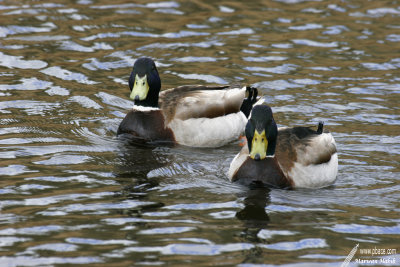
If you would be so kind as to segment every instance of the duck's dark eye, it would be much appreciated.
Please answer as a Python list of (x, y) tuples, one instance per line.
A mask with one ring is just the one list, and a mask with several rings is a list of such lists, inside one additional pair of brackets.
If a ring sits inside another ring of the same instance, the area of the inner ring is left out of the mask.
[(264, 138), (262, 138), (262, 142), (264, 142)]
[(255, 141), (257, 141), (257, 138), (255, 138)]
[(145, 83), (144, 80), (142, 84), (144, 87)]

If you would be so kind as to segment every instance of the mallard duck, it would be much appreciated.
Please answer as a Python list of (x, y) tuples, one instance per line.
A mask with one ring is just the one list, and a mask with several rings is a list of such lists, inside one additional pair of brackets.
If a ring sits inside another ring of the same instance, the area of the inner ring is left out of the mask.
[(181, 86), (176, 88), (160, 91), (161, 85), (161, 80), (154, 61), (149, 58), (140, 58), (135, 61), (129, 80), (130, 98), (134, 101), (134, 105), (118, 127), (117, 135), (127, 134), (136, 141), (148, 143), (155, 142), (165, 142), (195, 147), (216, 147), (224, 145), (238, 138), (244, 130), (248, 116), (257, 98), (257, 89), (252, 87), (234, 88), (227, 86), (204, 86), (200, 85), (190, 86)]
[(278, 128), (274, 120), (271, 109), (262, 99), (254, 105), (245, 128), (245, 132), (247, 143), (231, 162), (228, 174), (231, 181), (248, 185), (257, 184), (261, 184), (265, 186), (279, 188), (321, 188), (332, 184), (336, 179), (338, 168), (338, 159), (335, 141), (331, 133), (323, 129), (323, 122), (319, 123), (317, 130), (314, 130), (308, 127)]

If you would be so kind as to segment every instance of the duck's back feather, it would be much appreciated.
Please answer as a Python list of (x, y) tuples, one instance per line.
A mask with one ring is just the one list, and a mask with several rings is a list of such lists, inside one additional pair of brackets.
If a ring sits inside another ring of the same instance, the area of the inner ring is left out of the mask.
[(334, 183), (336, 179), (338, 171), (338, 158), (337, 153), (334, 153), (328, 162), (320, 164), (314, 164), (304, 165), (298, 162), (295, 163), (292, 169), (288, 172), (287, 177), (293, 177), (293, 182), (295, 187), (300, 188), (320, 188), (328, 186)]
[(338, 159), (337, 157), (335, 140), (329, 132), (325, 132), (320, 134), (306, 127), (297, 127), (279, 130), (276, 154), (278, 161), (285, 176), (289, 177), (293, 180), (295, 187), (322, 187), (332, 183), (335, 181), (337, 174)]
[(167, 125), (173, 132), (177, 143), (184, 145), (196, 147), (217, 147), (222, 146), (237, 139), (238, 136), (242, 133), (247, 120), (247, 119), (243, 113), (239, 111), (240, 112), (232, 113), (227, 115), (214, 118), (192, 118), (183, 120), (181, 119), (175, 118)]
[(163, 111), (167, 123), (175, 119), (185, 120), (195, 118), (214, 118), (225, 115), (238, 112), (245, 96), (246, 88), (238, 88), (223, 90), (229, 87), (227, 86), (182, 86), (160, 92), (160, 107)]

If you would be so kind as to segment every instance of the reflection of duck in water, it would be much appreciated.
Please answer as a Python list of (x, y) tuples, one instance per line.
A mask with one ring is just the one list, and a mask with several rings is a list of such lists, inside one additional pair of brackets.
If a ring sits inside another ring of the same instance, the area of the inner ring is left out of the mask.
[[(254, 188), (249, 188), (248, 190), (244, 190), (239, 196), (244, 198), (243, 203), (245, 207), (236, 213), (236, 218), (240, 220), (243, 224), (243, 228), (241, 229), (240, 236), (242, 238), (247, 242), (258, 243), (262, 242), (259, 237), (259, 232), (264, 229), (268, 229), (270, 222), (270, 218), (266, 211), (266, 207), (270, 204), (270, 189), (265, 187), (258, 187)], [(244, 252), (246, 260), (245, 262), (257, 263), (261, 252), (259, 247), (256, 247)]]
[[(182, 86), (160, 92), (161, 82), (155, 63), (149, 58), (140, 58), (135, 63), (129, 81), (131, 92), (130, 98), (135, 101), (134, 107), (128, 113), (119, 126), (117, 134), (128, 134), (138, 142), (168, 142), (197, 147), (214, 147), (224, 145), (238, 138), (243, 131), (246, 124), (248, 115), (257, 96), (257, 89), (249, 87), (227, 89), (229, 86)], [(249, 96), (246, 98), (246, 91)]]
[(256, 228), (257, 232), (261, 229), (265, 228), (269, 224), (270, 219), (265, 209), (270, 202), (270, 189), (266, 188), (259, 187), (257, 188), (253, 188), (246, 191), (246, 195), (244, 201), (245, 207), (241, 210), (236, 213), (236, 217), (240, 220), (244, 222), (247, 228)]
[(148, 173), (157, 168), (165, 166), (171, 160), (168, 154), (163, 151), (160, 152), (157, 148), (148, 146), (126, 145), (129, 140), (122, 140), (118, 153), (114, 171), (115, 179), (121, 186), (120, 190), (114, 191), (114, 198), (122, 203), (127, 200), (133, 200), (137, 201), (138, 205), (127, 206), (121, 205), (121, 209), (115, 211), (129, 217), (141, 217), (141, 214), (164, 206), (164, 203), (153, 199), (149, 199), (148, 192), (154, 188), (158, 187), (163, 179), (156, 177), (148, 178)]
[(336, 151), (336, 145), (333, 137), (329, 132), (323, 131), (323, 124), (320, 122), (317, 132), (307, 127), (282, 128), (278, 129), (273, 117), (271, 108), (261, 100), (254, 106), (245, 129), (247, 144), (236, 156), (231, 163), (229, 171), (229, 177), (231, 181), (237, 181), (246, 184), (250, 184), (254, 182), (262, 183), (271, 187), (288, 188), (318, 188), (330, 185), (336, 180), (338, 168), (338, 159)]
[(170, 159), (171, 155), (159, 150), (153, 146), (143, 146), (137, 145), (133, 146), (129, 145), (125, 145), (130, 143), (129, 140), (121, 140), (123, 141), (120, 146), (117, 165), (115, 170), (117, 177), (124, 178), (131, 178), (143, 180), (147, 180), (147, 176), (149, 172), (155, 169), (160, 168), (169, 164)]

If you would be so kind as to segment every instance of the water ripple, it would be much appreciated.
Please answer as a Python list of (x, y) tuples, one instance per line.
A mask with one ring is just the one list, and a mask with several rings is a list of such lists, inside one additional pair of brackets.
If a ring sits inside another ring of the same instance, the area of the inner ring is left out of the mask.
[(219, 35), (242, 35), (242, 34), (246, 35), (253, 34), (255, 33), (253, 29), (249, 28), (243, 28), (241, 29), (228, 31), (216, 33)]
[(292, 40), (293, 43), (298, 45), (302, 45), (314, 47), (322, 47), (327, 48), (338, 47), (338, 42), (321, 42), (305, 39), (296, 39)]
[(256, 71), (267, 72), (278, 74), (287, 74), (292, 71), (295, 71), (299, 66), (292, 64), (284, 64), (279, 66), (266, 68), (267, 67), (245, 67), (245, 69), (252, 72)]
[(8, 25), (10, 26), (0, 26), (0, 37), (6, 37), (9, 35), (32, 33), (49, 32), (58, 27), (53, 23), (50, 22), (42, 24), (42, 27), (26, 26)]
[(23, 242), (27, 242), (33, 240), (29, 238), (22, 238), (12, 237), (2, 236), (0, 239), (0, 247), (5, 247), (12, 246), (16, 243)]
[(142, 230), (137, 233), (140, 234), (151, 235), (162, 234), (173, 234), (182, 233), (194, 230), (197, 228), (193, 227), (163, 227), (161, 228), (155, 228), (146, 230)]
[(297, 26), (290, 26), (289, 29), (294, 30), (310, 30), (319, 29), (323, 28), (323, 26), (319, 24), (311, 23), (309, 23), (309, 24)]
[[(1, 2), (0, 51), (0, 159), (0, 177), (0, 226), (1, 266), (105, 265), (185, 265), (201, 266), (221, 263), (244, 266), (283, 264), (305, 266), (316, 265), (339, 266), (349, 251), (357, 244), (396, 247), (399, 233), (399, 173), (400, 151), (398, 101), (400, 59), (394, 46), (400, 41), (398, 19), (400, 10), (395, 1), (364, 1), (362, 6), (337, 1), (280, 0), (259, 4), (247, 2), (161, 1), (134, 3), (85, 0), (57, 2), (38, 0), (31, 3)], [(335, 138), (339, 155), (339, 173), (335, 185), (322, 189), (273, 190), (250, 188), (230, 182), (226, 176), (231, 161), (240, 148), (237, 141), (220, 148), (199, 149), (183, 147), (140, 147), (115, 137), (119, 124), (134, 103), (129, 98), (128, 78), (135, 60), (144, 56), (154, 58), (162, 79), (162, 89), (193, 83), (208, 84), (238, 84), (255, 86), (271, 106), (279, 126), (311, 125), (314, 130), (318, 121), (323, 120)]]
[(60, 103), (50, 103), (41, 101), (21, 100), (16, 100), (14, 101), (6, 101), (0, 102), (0, 113), (10, 113), (12, 112), (7, 109), (20, 109), (27, 113), (29, 115), (43, 115), (48, 111), (52, 110), (60, 106)]
[(35, 77), (30, 77), (32, 78), (24, 78), (20, 79), (21, 83), (17, 84), (0, 84), (0, 90), (33, 90), (46, 89), (53, 85), (52, 84), (52, 83), (47, 81), (39, 80), (39, 79)]
[(75, 182), (91, 184), (97, 184), (95, 183), (105, 184), (109, 185), (116, 184), (115, 181), (111, 180), (98, 179), (92, 178), (86, 175), (77, 175), (73, 176), (62, 177), (52, 176), (42, 176), (26, 178), (26, 180), (44, 181), (49, 182), (61, 183), (66, 182)]
[(2, 66), (10, 68), (31, 69), (39, 69), (43, 68), (47, 66), (47, 63), (43, 61), (39, 60), (25, 60), (21, 59), (24, 57), (20, 56), (13, 56), (7, 55), (1, 52), (0, 53), (0, 66)]
[(209, 83), (222, 84), (229, 84), (229, 82), (225, 80), (224, 79), (213, 75), (205, 74), (187, 74), (173, 73), (180, 77), (187, 80), (201, 80)]
[(370, 70), (392, 70), (397, 69), (400, 67), (395, 65), (396, 65), (388, 63), (380, 63), (382, 64), (377, 63), (373, 63), (365, 62), (366, 63), (361, 63), (362, 66)]
[(22, 165), (18, 165), (16, 164), (14, 165), (9, 165), (6, 167), (0, 167), (0, 175), (5, 175), (12, 176), (21, 174), (29, 172), (35, 172), (37, 171), (29, 170), (26, 166)]
[(390, 34), (386, 36), (386, 40), (393, 42), (400, 42), (400, 34)]
[(284, 90), (290, 88), (297, 88), (305, 86), (300, 84), (294, 83), (292, 83), (286, 80), (274, 80), (276, 81), (271, 81), (259, 82), (254, 84), (255, 87), (259, 87), (264, 89), (273, 90)]
[(34, 246), (28, 248), (27, 252), (33, 252), (39, 250), (43, 250), (59, 252), (69, 252), (78, 250), (79, 247), (75, 245), (71, 244), (63, 243), (48, 243), (50, 244), (45, 244)]
[(102, 62), (95, 58), (91, 58), (87, 60), (91, 62), (87, 63), (82, 64), (83, 67), (88, 69), (92, 71), (101, 70), (107, 70), (123, 68), (127, 68), (131, 67), (132, 63), (124, 59), (118, 61)]
[(73, 96), (68, 99), (68, 101), (74, 102), (80, 104), (81, 106), (85, 108), (102, 109), (103, 107), (93, 100), (86, 96)]
[(337, 224), (332, 227), (326, 227), (326, 229), (332, 230), (332, 231), (340, 233), (362, 234), (377, 235), (396, 235), (400, 234), (400, 225), (392, 226), (378, 226), (372, 225), (350, 224)]
[(297, 234), (297, 232), (290, 231), (284, 230), (274, 230), (262, 229), (257, 235), (258, 238), (266, 239), (270, 239), (274, 236), (289, 236)]
[(154, 222), (161, 223), (183, 223), (198, 224), (202, 222), (188, 219), (183, 220), (165, 219), (152, 219), (132, 218), (108, 218), (103, 220), (106, 223), (110, 225), (123, 225), (129, 223), (145, 223), (149, 222), (156, 223)]
[(265, 57), (266, 56), (262, 57), (244, 57), (243, 60), (253, 62), (260, 62), (277, 61), (283, 61), (288, 59), (287, 57), (281, 56), (269, 56)]
[(335, 35), (340, 34), (346, 31), (350, 31), (346, 26), (342, 25), (336, 25), (327, 27), (326, 26), (326, 30), (322, 33), (324, 34), (331, 35)]
[(304, 249), (309, 248), (320, 248), (329, 247), (324, 239), (316, 238), (309, 238), (307, 239), (303, 239), (299, 241), (291, 242), (280, 242), (272, 244), (264, 245), (260, 246), (268, 249), (284, 251), (292, 251)]
[(90, 158), (89, 156), (75, 155), (67, 155), (63, 154), (65, 155), (56, 155), (50, 158), (45, 160), (37, 161), (33, 162), (34, 164), (49, 165), (60, 165), (77, 164), (81, 164), (89, 160)]
[(195, 43), (175, 42), (162, 43), (158, 43), (158, 42), (139, 47), (138, 46), (137, 50), (141, 50), (160, 49), (175, 49), (185, 47), (194, 47), (209, 48), (214, 46), (219, 47), (224, 45), (224, 43), (219, 41), (213, 40), (209, 40), (211, 41), (206, 41)]
[(163, 207), (166, 209), (179, 210), (204, 210), (213, 209), (232, 208), (238, 208), (243, 207), (242, 205), (236, 202), (227, 202), (225, 203), (202, 203), (196, 204), (192, 203), (186, 204), (179, 204), (167, 206)]
[(84, 46), (76, 43), (72, 41), (63, 41), (60, 46), (60, 49), (65, 50), (75, 51), (84, 52), (93, 52), (96, 50), (111, 50), (114, 48), (108, 44), (104, 43), (94, 43), (93, 46), (89, 47)]
[(187, 57), (175, 58), (170, 59), (173, 61), (180, 62), (214, 62), (218, 60), (225, 60), (228, 58), (223, 58), (205, 57), (196, 57), (191, 56)]
[(96, 84), (98, 83), (90, 80), (84, 75), (80, 73), (72, 72), (70, 71), (57, 66), (53, 66), (40, 71), (41, 72), (47, 75), (53, 76), (63, 80), (72, 81), (76, 81), (80, 83), (87, 84)]
[(99, 263), (103, 260), (99, 257), (83, 257), (85, 256), (79, 257), (46, 257), (24, 256), (18, 256), (12, 257), (2, 256), (0, 259), (0, 264), (4, 266), (12, 267), (21, 266), (45, 266), (57, 264), (90, 264)]
[(76, 244), (95, 245), (111, 245), (120, 244), (128, 246), (131, 245), (136, 244), (137, 242), (129, 240), (120, 240), (114, 239), (108, 240), (92, 239), (86, 238), (68, 237), (70, 238), (66, 238), (66, 242)]
[(161, 8), (159, 9), (155, 9), (154, 12), (158, 13), (162, 13), (176, 15), (184, 15), (185, 13), (176, 9), (168, 8)]
[(53, 211), (55, 210), (59, 212), (64, 212), (65, 214), (73, 212), (77, 212), (96, 211), (100, 210), (104, 211), (116, 209), (130, 209), (135, 208), (146, 205), (155, 204), (151, 202), (144, 202), (131, 200), (127, 200), (117, 203), (103, 203), (81, 204), (71, 204), (66, 206), (54, 208), (50, 208), (49, 211)]
[(367, 15), (374, 17), (382, 17), (388, 15), (400, 15), (400, 10), (398, 9), (386, 7), (381, 7), (383, 8), (379, 8), (371, 9), (367, 10)]
[(112, 252), (109, 256), (113, 257), (118, 255), (125, 254), (133, 252), (140, 252), (144, 253), (149, 252), (160, 252), (161, 254), (168, 255), (208, 255), (208, 256), (221, 254), (225, 252), (230, 252), (248, 250), (254, 248), (254, 245), (245, 243), (241, 243), (221, 245), (216, 245), (194, 244), (189, 243), (187, 244), (173, 244), (162, 247), (132, 247), (119, 251)]

